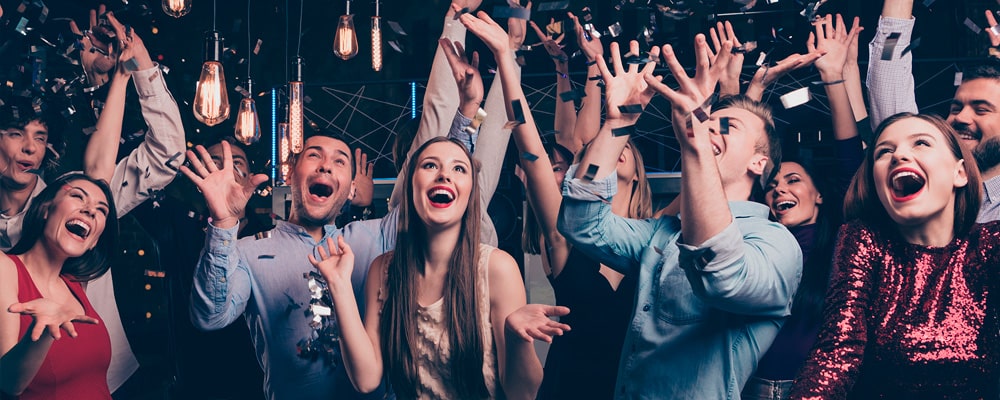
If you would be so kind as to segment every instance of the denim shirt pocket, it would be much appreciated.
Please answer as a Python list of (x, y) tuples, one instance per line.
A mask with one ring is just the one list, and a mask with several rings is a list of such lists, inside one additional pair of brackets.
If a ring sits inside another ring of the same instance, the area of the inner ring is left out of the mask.
[(684, 271), (674, 264), (670, 271), (666, 271), (660, 281), (657, 289), (656, 314), (659, 319), (674, 325), (687, 325), (701, 322), (705, 320), (708, 314), (706, 305), (694, 293)]

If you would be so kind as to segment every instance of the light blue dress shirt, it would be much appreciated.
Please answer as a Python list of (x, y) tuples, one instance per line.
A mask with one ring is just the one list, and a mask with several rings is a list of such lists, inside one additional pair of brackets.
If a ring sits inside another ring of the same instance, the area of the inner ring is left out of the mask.
[[(615, 392), (617, 399), (739, 399), (741, 389), (774, 339), (791, 308), (791, 303), (801, 278), (802, 256), (796, 241), (786, 228), (767, 219), (768, 207), (753, 202), (729, 202), (734, 222), (721, 232), (696, 247), (682, 243), (680, 220), (675, 217), (641, 220), (623, 218), (612, 214), (610, 200), (617, 190), (616, 175), (611, 173), (607, 178), (592, 182), (567, 178), (563, 190), (564, 198), (558, 224), (559, 231), (575, 246), (604, 264), (626, 274), (640, 274), (635, 307), (623, 347)], [(566, 175), (573, 176), (578, 165), (574, 165)]]

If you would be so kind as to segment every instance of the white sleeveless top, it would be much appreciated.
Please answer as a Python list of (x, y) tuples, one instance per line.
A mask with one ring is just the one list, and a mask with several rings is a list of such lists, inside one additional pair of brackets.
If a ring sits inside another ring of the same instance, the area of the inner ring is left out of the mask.
[[(455, 389), (455, 379), (451, 377), (451, 369), (448, 363), (451, 348), (448, 333), (444, 328), (443, 298), (426, 307), (417, 306), (417, 343), (412, 344), (416, 354), (415, 362), (417, 370), (418, 385), (417, 389), (418, 399), (458, 399)], [(497, 370), (496, 352), (490, 315), (490, 298), (488, 276), (488, 267), (490, 255), (495, 248), (485, 244), (479, 244), (479, 258), (476, 281), (478, 297), (478, 306), (484, 353), (483, 375), (490, 397), (496, 398)]]

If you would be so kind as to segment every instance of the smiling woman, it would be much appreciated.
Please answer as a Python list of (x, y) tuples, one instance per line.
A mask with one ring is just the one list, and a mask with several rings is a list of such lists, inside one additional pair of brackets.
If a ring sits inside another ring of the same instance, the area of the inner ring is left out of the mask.
[(385, 375), (398, 398), (455, 398), (470, 399), (495, 398), (501, 391), (509, 398), (534, 398), (541, 376), (541, 366), (528, 337), (521, 333), (527, 330), (539, 330), (554, 335), (567, 327), (548, 319), (546, 315), (565, 314), (569, 310), (550, 306), (526, 305), (524, 286), (515, 262), (509, 254), (480, 242), (480, 199), (477, 178), (478, 167), (462, 144), (455, 140), (438, 137), (428, 141), (414, 152), (407, 165), (407, 183), (401, 205), (395, 250), (376, 258), (368, 272), (365, 293), (366, 313), (362, 324), (351, 285), (354, 255), (341, 237), (336, 245), (330, 240), (317, 251), (321, 260), (308, 256), (329, 284), (340, 328), (344, 363), (351, 381), (360, 392), (376, 390)]
[(793, 389), (792, 398), (913, 397), (996, 398), (1000, 353), (993, 344), (997, 337), (997, 321), (988, 315), (988, 296), (1000, 286), (1000, 223), (974, 224), (980, 202), (978, 170), (968, 151), (963, 149), (954, 130), (939, 117), (904, 113), (888, 118), (875, 133), (875, 145), (870, 147), (848, 193), (845, 210), (847, 219), (856, 219), (841, 228), (834, 256), (834, 272), (824, 314), (825, 321), (814, 348)]
[[(118, 226), (113, 200), (107, 184), (79, 173), (70, 173), (57, 178), (33, 200), (27, 211), (22, 238), (0, 262), (0, 304), (11, 312), (0, 312), (0, 392), (26, 399), (72, 398), (91, 399), (110, 399), (106, 376), (111, 357), (111, 345), (107, 330), (89, 301), (80, 283), (95, 279), (107, 271), (110, 257), (117, 245)], [(76, 340), (59, 341), (64, 331)]]

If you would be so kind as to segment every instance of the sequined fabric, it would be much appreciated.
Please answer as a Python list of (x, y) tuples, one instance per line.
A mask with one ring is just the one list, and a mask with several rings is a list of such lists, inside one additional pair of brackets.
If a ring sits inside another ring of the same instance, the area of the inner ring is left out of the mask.
[(1000, 259), (1000, 223), (975, 225), (968, 236), (955, 239), (945, 247), (934, 248), (906, 243), (898, 234), (852, 222), (841, 228), (834, 257), (835, 271), (824, 312), (825, 321), (816, 345), (793, 387), (792, 399), (889, 398), (997, 398), (998, 381), (997, 320), (991, 292), (1000, 279), (997, 269)]

